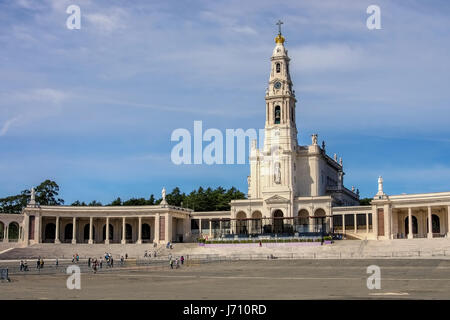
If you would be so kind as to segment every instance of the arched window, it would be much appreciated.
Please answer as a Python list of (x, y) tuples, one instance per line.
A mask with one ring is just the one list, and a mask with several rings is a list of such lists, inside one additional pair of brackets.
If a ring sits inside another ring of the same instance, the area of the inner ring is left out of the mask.
[(275, 108), (274, 117), (275, 120), (274, 121), (275, 124), (280, 124), (281, 116), (281, 111), (280, 106), (276, 106)]
[(281, 64), (280, 63), (276, 63), (276, 73), (280, 73), (281, 69)]

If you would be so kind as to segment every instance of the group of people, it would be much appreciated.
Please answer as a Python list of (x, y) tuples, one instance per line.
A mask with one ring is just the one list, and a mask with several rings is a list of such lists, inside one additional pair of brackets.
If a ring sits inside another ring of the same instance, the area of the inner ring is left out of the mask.
[(79, 253), (77, 253), (73, 255), (72, 259), (72, 263), (78, 263), (80, 258), (78, 254)]
[(39, 257), (36, 262), (36, 268), (38, 269), (42, 269), (44, 266), (44, 260), (40, 257)]
[(102, 269), (103, 263), (103, 259), (101, 258), (98, 260), (97, 258), (93, 259), (89, 258), (88, 261), (88, 266), (92, 268), (95, 274), (99, 268)]
[(180, 266), (180, 264), (183, 265), (184, 263), (184, 256), (179, 257), (181, 258), (176, 257), (174, 260), (173, 258), (170, 254), (169, 257), (169, 264), (171, 269), (173, 269), (175, 267), (177, 270)]
[(25, 260), (25, 263), (22, 259), (20, 262), (20, 271), (29, 271), (27, 262)]
[(157, 256), (157, 252), (155, 251), (154, 250), (152, 254), (152, 252), (148, 252), (148, 250), (145, 250), (144, 254), (144, 258), (151, 258), (152, 256), (155, 257)]

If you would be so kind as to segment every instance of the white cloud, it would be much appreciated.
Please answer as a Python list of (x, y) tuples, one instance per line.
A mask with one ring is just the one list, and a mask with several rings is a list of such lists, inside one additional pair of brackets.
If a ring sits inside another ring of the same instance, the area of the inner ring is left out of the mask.
[(10, 127), (13, 123), (18, 121), (21, 117), (22, 116), (17, 116), (13, 118), (8, 120), (5, 122), (0, 130), (0, 136), (4, 136), (8, 131)]

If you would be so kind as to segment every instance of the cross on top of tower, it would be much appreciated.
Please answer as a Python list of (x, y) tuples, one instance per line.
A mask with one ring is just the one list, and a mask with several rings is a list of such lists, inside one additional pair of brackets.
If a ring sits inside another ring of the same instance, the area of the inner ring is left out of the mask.
[(275, 24), (278, 25), (279, 33), (277, 34), (281, 35), (281, 25), (284, 24), (281, 20), (277, 20), (279, 21)]
[(278, 44), (283, 44), (285, 40), (281, 33), (281, 25), (284, 23), (280, 20), (275, 24), (278, 25), (278, 30), (279, 28), (278, 32), (279, 30), (277, 37), (275, 38), (275, 42)]

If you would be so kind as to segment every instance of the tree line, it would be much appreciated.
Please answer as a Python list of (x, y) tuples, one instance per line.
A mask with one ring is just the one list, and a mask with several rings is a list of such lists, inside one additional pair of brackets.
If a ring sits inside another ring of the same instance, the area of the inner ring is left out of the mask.
[[(175, 187), (170, 193), (166, 194), (166, 200), (169, 205), (177, 206), (192, 209), (196, 211), (223, 211), (230, 210), (230, 200), (246, 199), (245, 194), (234, 187), (227, 189), (220, 187), (213, 189), (209, 187), (205, 189), (202, 187), (192, 191), (188, 194), (180, 191), (179, 187)], [(58, 198), (59, 190), (59, 185), (55, 182), (50, 180), (46, 180), (35, 187), (36, 195), (36, 202), (42, 205), (63, 205), (65, 200)], [(0, 213), (20, 213), (27, 204), (31, 194), (30, 190), (23, 190), (20, 194), (6, 197), (0, 199)], [(156, 199), (152, 193), (148, 199), (142, 198), (132, 198), (124, 201), (119, 197), (104, 206), (129, 206), (157, 205), (161, 203), (162, 198)], [(101, 202), (94, 200), (88, 203), (77, 200), (70, 205), (73, 206), (103, 206)]]

